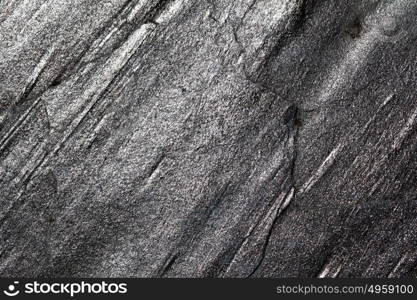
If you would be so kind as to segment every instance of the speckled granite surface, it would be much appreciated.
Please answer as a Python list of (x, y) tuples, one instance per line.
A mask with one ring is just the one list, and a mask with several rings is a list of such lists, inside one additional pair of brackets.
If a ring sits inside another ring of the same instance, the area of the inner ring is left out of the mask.
[(201, 0), (0, 0), (0, 276), (203, 277), (383, 277), (416, 276), (417, 254), (417, 92), (417, 0), (378, 1), (248, 0), (241, 1)]

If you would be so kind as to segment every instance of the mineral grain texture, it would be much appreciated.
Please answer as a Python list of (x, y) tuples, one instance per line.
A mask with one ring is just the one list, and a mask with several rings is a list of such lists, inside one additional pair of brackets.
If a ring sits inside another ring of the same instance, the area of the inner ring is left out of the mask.
[(417, 0), (245, 0), (239, 1), (217, 0), (0, 0), (0, 276), (75, 277), (387, 277), (416, 276), (417, 256)]

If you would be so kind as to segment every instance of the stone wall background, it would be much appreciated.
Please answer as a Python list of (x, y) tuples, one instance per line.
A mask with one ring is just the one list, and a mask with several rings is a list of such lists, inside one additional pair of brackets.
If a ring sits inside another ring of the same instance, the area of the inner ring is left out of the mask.
[(417, 80), (417, 2), (413, 0), (380, 1), (294, 0), (167, 0), (1, 0), (0, 13), (0, 276), (225, 277), (382, 277), (416, 276), (417, 254), (417, 160), (416, 156)]

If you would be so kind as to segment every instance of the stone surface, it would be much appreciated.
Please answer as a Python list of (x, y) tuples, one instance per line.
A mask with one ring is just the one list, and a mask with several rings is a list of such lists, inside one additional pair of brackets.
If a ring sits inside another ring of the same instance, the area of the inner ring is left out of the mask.
[(417, 159), (416, 155), (417, 111), (417, 2), (413, 0), (380, 1), (292, 0), (170, 0), (1, 0), (0, 11), (0, 275), (4, 276), (263, 277), (382, 277), (416, 276), (417, 254)]

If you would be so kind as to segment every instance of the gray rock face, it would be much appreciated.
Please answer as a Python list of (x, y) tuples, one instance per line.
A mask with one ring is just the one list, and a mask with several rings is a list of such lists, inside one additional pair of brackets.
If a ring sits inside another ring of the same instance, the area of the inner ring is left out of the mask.
[(260, 0), (229, 1), (223, 0), (59, 0), (1, 0), (0, 11), (0, 276), (6, 276), (263, 277), (386, 277), (415, 276), (417, 261), (417, 97), (417, 0), (376, 1)]

